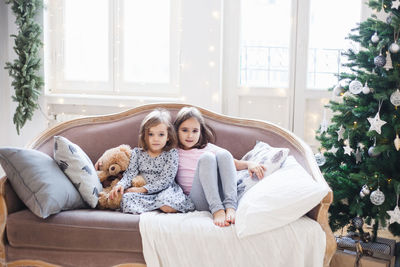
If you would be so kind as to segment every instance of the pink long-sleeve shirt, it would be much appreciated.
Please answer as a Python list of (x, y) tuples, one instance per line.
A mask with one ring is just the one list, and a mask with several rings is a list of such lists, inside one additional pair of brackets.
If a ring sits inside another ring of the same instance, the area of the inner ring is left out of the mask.
[(198, 162), (200, 156), (206, 152), (210, 152), (215, 154), (218, 151), (223, 149), (213, 144), (208, 143), (206, 147), (202, 149), (195, 148), (187, 150), (182, 149), (178, 148), (179, 157), (178, 170), (176, 178), (176, 182), (180, 185), (186, 195), (190, 195), (189, 194), (191, 190), (196, 170)]

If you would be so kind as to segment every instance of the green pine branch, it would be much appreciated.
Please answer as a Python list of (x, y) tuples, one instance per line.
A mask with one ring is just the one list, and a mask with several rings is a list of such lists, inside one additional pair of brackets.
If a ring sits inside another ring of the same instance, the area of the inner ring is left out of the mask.
[(11, 5), (11, 8), (16, 17), (16, 22), (18, 29), (18, 34), (9, 35), (14, 39), (15, 46), (13, 47), (17, 57), (13, 62), (7, 62), (5, 67), (8, 71), (9, 75), (13, 80), (11, 84), (15, 90), (15, 94), (11, 99), (18, 103), (13, 119), (18, 134), (20, 133), (20, 129), (26, 124), (27, 120), (31, 120), (35, 111), (38, 107), (38, 101), (43, 85), (43, 79), (38, 73), (41, 66), (40, 50), (43, 45), (40, 38), (42, 31), (41, 26), (35, 21), (35, 17), (42, 6), (42, 0), (33, 0), (29, 1), (15, 0), (6, 0), (6, 3)]

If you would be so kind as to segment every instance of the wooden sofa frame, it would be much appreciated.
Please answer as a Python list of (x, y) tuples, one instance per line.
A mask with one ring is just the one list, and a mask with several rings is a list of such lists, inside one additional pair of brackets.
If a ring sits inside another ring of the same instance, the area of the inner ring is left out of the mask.
[[(281, 127), (271, 123), (263, 121), (238, 118), (231, 117), (215, 113), (199, 107), (199, 109), (205, 117), (219, 121), (223, 121), (233, 125), (246, 126), (272, 131), (282, 136), (292, 144), (304, 158), (307, 169), (315, 180), (319, 183), (326, 183), (315, 160), (314, 155), (310, 147), (302, 140), (292, 133)], [(102, 116), (87, 117), (73, 120), (61, 123), (45, 131), (31, 142), (27, 147), (34, 149), (39, 147), (50, 138), (67, 129), (82, 125), (110, 122), (122, 119), (122, 118), (132, 116), (137, 113), (153, 110), (154, 108), (161, 107), (169, 109), (179, 109), (188, 105), (169, 103), (160, 103), (141, 106), (120, 113)], [(321, 226), (326, 235), (326, 249), (324, 259), (324, 266), (328, 267), (337, 247), (335, 238), (328, 223), (328, 210), (333, 198), (333, 192), (330, 190), (320, 203), (309, 212), (308, 211), (307, 216), (318, 222)], [(3, 266), (58, 266), (46, 262), (28, 259), (11, 262), (6, 262), (5, 240), (5, 231), (8, 213), (5, 195), (5, 184), (8, 177), (5, 176), (0, 179), (0, 265)], [(140, 267), (146, 266), (142, 264), (122, 264), (115, 266), (123, 267), (127, 266)]]

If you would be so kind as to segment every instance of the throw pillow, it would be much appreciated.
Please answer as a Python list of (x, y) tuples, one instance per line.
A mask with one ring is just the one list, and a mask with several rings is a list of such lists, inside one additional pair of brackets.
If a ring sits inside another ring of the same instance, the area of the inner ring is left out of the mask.
[(8, 147), (4, 147), (0, 149), (0, 162), (5, 172), (7, 177), (16, 193), (26, 206), (38, 217), (45, 218), (52, 214), (65, 210), (86, 207), (79, 193), (60, 169), (52, 158), (45, 154), (36, 150)]
[(289, 156), (281, 168), (272, 174), (266, 179), (261, 180), (245, 194), (239, 203), (236, 215), (236, 229), (238, 237), (240, 238), (272, 230), (293, 222), (305, 214), (313, 208), (325, 197), (329, 190), (327, 183), (317, 183), (296, 160), (293, 156)]
[(62, 136), (54, 136), (54, 158), (63, 172), (66, 174), (78, 190), (82, 197), (92, 208), (96, 207), (98, 200), (98, 193), (102, 191), (102, 186), (96, 172), (92, 162), (83, 150), (77, 145)]
[[(266, 166), (266, 170), (264, 173), (264, 178), (270, 175), (282, 166), (287, 157), (289, 152), (289, 148), (277, 148), (273, 147), (266, 143), (261, 141), (257, 141), (256, 144), (252, 150), (248, 152), (243, 156), (242, 160), (255, 162)], [(237, 171), (237, 175), (238, 187), (237, 186), (238, 194), (238, 200), (252, 187), (260, 180), (256, 176), (250, 177), (248, 170)]]

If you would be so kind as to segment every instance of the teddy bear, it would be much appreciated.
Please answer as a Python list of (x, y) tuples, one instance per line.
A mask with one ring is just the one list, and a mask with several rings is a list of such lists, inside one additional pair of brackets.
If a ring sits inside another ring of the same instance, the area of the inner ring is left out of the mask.
[[(132, 150), (130, 146), (125, 144), (117, 147), (111, 148), (105, 151), (101, 157), (97, 161), (95, 166), (98, 168), (97, 174), (99, 179), (103, 186), (103, 190), (99, 193), (98, 208), (103, 209), (118, 209), (120, 206), (120, 202), (122, 198), (122, 195), (115, 199), (110, 199), (109, 194), (112, 189), (119, 181), (122, 177), (123, 172), (128, 168)], [(141, 174), (132, 179), (132, 187), (142, 187), (147, 183)]]

